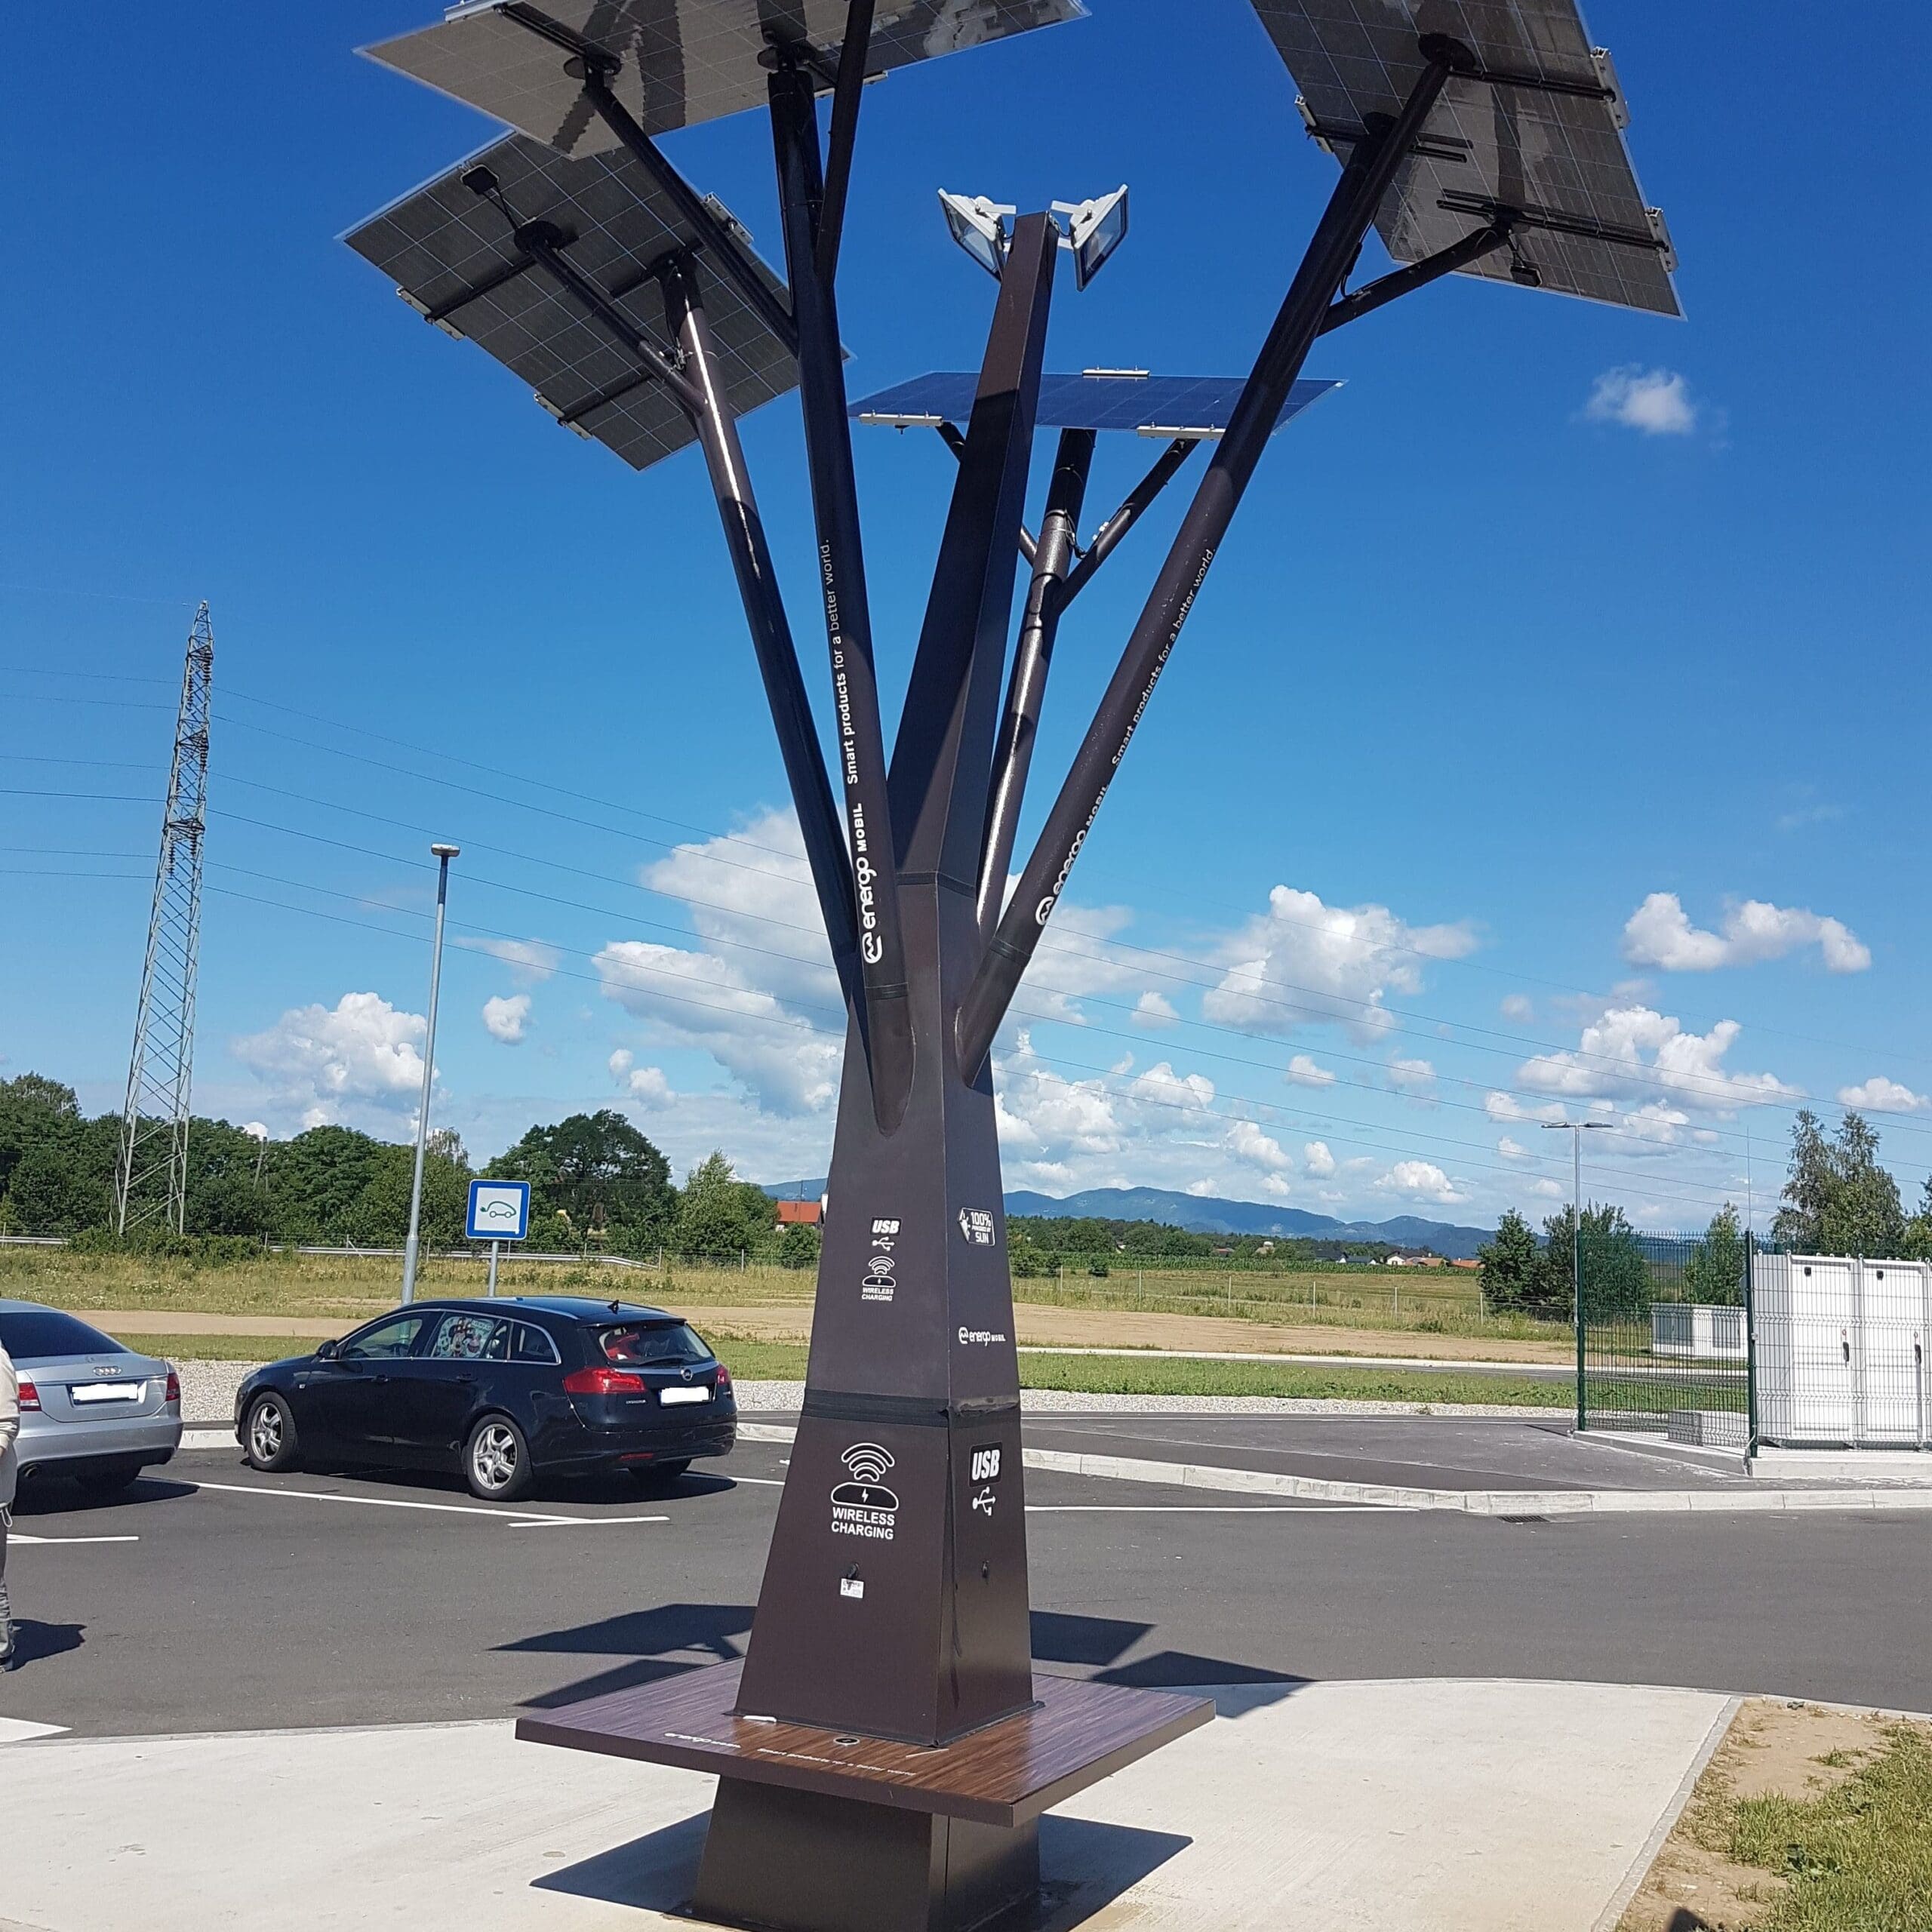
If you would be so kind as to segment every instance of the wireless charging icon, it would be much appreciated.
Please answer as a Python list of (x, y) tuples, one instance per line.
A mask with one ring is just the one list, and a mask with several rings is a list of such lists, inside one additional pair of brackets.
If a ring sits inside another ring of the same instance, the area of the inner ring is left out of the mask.
[(849, 1447), (841, 1458), (854, 1479), (836, 1486), (830, 1498), (834, 1503), (875, 1509), (895, 1510), (900, 1506), (897, 1495), (881, 1481), (886, 1471), (894, 1466), (894, 1457), (881, 1445), (863, 1441)]

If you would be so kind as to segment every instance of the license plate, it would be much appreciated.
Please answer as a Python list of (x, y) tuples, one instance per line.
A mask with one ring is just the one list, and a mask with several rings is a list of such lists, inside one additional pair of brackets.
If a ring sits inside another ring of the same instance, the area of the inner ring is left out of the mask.
[(78, 1405), (120, 1402), (139, 1403), (145, 1395), (145, 1382), (131, 1383), (100, 1383), (71, 1385), (69, 1392), (71, 1401)]
[(679, 1387), (662, 1389), (658, 1394), (661, 1406), (670, 1406), (709, 1402), (712, 1397), (712, 1392), (708, 1386)]

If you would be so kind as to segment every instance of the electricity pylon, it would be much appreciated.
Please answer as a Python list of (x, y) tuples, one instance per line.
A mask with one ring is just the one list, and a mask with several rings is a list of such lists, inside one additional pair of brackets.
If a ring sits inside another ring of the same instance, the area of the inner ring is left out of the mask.
[(186, 1168), (214, 645), (208, 605), (201, 603), (189, 631), (127, 1092), (116, 1182), (116, 1226), (122, 1236), (145, 1224), (160, 1223), (179, 1233), (185, 1232)]

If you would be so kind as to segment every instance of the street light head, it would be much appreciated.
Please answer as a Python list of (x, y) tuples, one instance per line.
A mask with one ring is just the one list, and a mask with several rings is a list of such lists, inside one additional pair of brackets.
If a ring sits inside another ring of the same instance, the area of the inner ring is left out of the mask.
[(954, 241), (996, 280), (1001, 276), (1010, 238), (1005, 218), (1017, 213), (1017, 208), (994, 203), (984, 196), (970, 197), (943, 190), (938, 192), (943, 212)]
[(1108, 195), (1074, 205), (1056, 202), (1051, 205), (1054, 214), (1067, 217), (1060, 245), (1073, 254), (1077, 287), (1084, 291), (1127, 235), (1128, 223), (1128, 190), (1125, 183)]
[(460, 856), (460, 848), (454, 844), (445, 843), (434, 843), (430, 848), (432, 855), (444, 861)]

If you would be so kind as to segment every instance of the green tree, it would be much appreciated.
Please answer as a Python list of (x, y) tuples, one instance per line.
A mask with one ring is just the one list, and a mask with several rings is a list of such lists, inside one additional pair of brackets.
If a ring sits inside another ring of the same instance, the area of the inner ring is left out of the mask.
[(1567, 1317), (1574, 1312), (1577, 1274), (1580, 1272), (1583, 1311), (1587, 1321), (1627, 1318), (1648, 1308), (1651, 1297), (1650, 1270), (1640, 1242), (1619, 1205), (1589, 1204), (1583, 1208), (1580, 1232), (1574, 1210), (1568, 1205), (1544, 1221), (1545, 1239), (1534, 1311), (1552, 1318)]
[(788, 1225), (779, 1243), (779, 1261), (783, 1267), (801, 1269), (816, 1266), (820, 1257), (821, 1245), (820, 1230), (815, 1226), (795, 1223)]
[(1684, 1289), (1687, 1300), (1706, 1306), (1732, 1306), (1741, 1303), (1746, 1252), (1746, 1241), (1736, 1208), (1727, 1201), (1712, 1218), (1703, 1238), (1687, 1260), (1684, 1272)]
[(1901, 1251), (1901, 1257), (1932, 1261), (1932, 1174), (1928, 1174), (1923, 1185), (1919, 1208), (1906, 1224)]
[(760, 1188), (737, 1180), (731, 1164), (721, 1151), (716, 1151), (691, 1170), (678, 1196), (674, 1229), (675, 1244), (680, 1254), (734, 1258), (740, 1251), (761, 1245), (769, 1238), (773, 1219), (772, 1204)]
[(1880, 1256), (1897, 1255), (1907, 1238), (1906, 1223), (1896, 1180), (1879, 1163), (1878, 1135), (1860, 1114), (1847, 1111), (1835, 1137), (1828, 1140), (1815, 1114), (1801, 1109), (1794, 1124), (1790, 1168), (1772, 1232), (1790, 1252)]
[(1481, 1283), (1485, 1305), (1492, 1310), (1526, 1309), (1538, 1305), (1542, 1257), (1535, 1235), (1526, 1219), (1513, 1208), (1501, 1216), (1494, 1238), (1478, 1249)]
[(526, 1180), (532, 1185), (532, 1223), (547, 1235), (568, 1228), (571, 1238), (605, 1242), (615, 1249), (635, 1252), (663, 1244), (677, 1204), (668, 1161), (660, 1151), (623, 1115), (611, 1109), (574, 1115), (552, 1126), (534, 1126), (511, 1148), (488, 1166), (490, 1177)]

